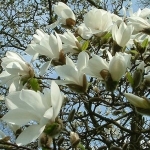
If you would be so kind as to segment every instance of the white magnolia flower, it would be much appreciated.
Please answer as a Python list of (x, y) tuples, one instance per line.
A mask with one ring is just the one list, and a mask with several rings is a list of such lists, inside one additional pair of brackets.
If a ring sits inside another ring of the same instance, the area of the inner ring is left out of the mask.
[(40, 43), (43, 38), (46, 37), (48, 38), (49, 35), (42, 30), (41, 29), (37, 29), (36, 32), (38, 34), (34, 34), (33, 36), (33, 40), (30, 42), (34, 44), (35, 43)]
[[(62, 43), (60, 38), (56, 32), (55, 34), (56, 36), (52, 35), (54, 34), (49, 35), (39, 32), (43, 35), (38, 39), (40, 39), (38, 43), (29, 44), (27, 49), (26, 50), (27, 53), (31, 55), (35, 55), (38, 54), (43, 55), (49, 58), (50, 60), (45, 63), (44, 64), (41, 69), (40, 71), (40, 75), (43, 75), (47, 70), (50, 67), (51, 63), (52, 60), (53, 65), (58, 65), (58, 64), (60, 65), (65, 64), (65, 57), (62, 50)], [(37, 35), (33, 36), (36, 37), (36, 36)]]
[(92, 35), (92, 32), (90, 28), (86, 27), (87, 26), (83, 23), (77, 27), (77, 31), (76, 31), (78, 35), (79, 35), (84, 39), (90, 39)]
[(55, 121), (55, 119), (58, 115), (61, 107), (62, 105), (63, 97), (64, 97), (60, 92), (58, 85), (53, 81), (52, 80), (51, 86), (51, 90), (45, 90), (44, 94), (30, 90), (24, 90), (17, 92), (13, 92), (9, 94), (6, 98), (6, 104), (9, 110), (3, 117), (2, 120), (12, 124), (21, 126), (25, 125), (34, 121), (34, 124), (25, 129), (18, 137), (16, 141), (17, 145), (25, 145), (35, 140), (41, 135), (44, 130), (46, 125)]
[(112, 35), (113, 39), (119, 46), (124, 47), (125, 47), (128, 41), (129, 41), (132, 34), (133, 29), (132, 25), (126, 25), (123, 21), (119, 26), (119, 28), (117, 24), (114, 24), (112, 28)]
[(131, 59), (131, 55), (126, 54), (126, 55), (123, 53), (116, 53), (114, 57), (110, 60), (109, 65), (109, 71), (114, 82), (115, 81), (119, 81), (124, 74), (125, 74), (126, 70), (129, 65), (130, 59)]
[(149, 32), (147, 31), (150, 27), (150, 23), (146, 20), (140, 17), (130, 17), (128, 18), (129, 22), (128, 24), (130, 25), (131, 24), (134, 28), (135, 33), (139, 32), (143, 32), (144, 33)]
[(95, 8), (91, 10), (84, 16), (84, 22), (87, 27), (91, 29), (92, 33), (98, 35), (96, 36), (100, 36), (104, 33), (109, 31), (111, 26), (112, 26), (112, 21), (111, 14), (108, 12), (104, 10), (100, 9), (97, 9)]
[(34, 72), (31, 66), (18, 54), (17, 53), (8, 51), (6, 54), (6, 57), (2, 58), (2, 62), (1, 64), (5, 71), (4, 71), (0, 74), (0, 78), (1, 82), (0, 85), (7, 84), (5, 85), (9, 86), (13, 83), (16, 88), (17, 89), (18, 89), (23, 86), (23, 83), (20, 81), (25, 78), (28, 79), (33, 77), (34, 76)]
[(62, 35), (63, 34), (59, 34), (59, 35), (61, 39), (64, 44), (63, 45), (63, 49), (65, 53), (71, 52), (74, 53), (79, 53), (81, 50), (80, 51), (81, 47), (81, 46), (79, 42), (73, 34), (69, 31), (66, 32)]
[(75, 25), (75, 23), (76, 19), (74, 14), (72, 10), (65, 4), (61, 2), (59, 2), (58, 5), (54, 5), (54, 12), (58, 15), (59, 19), (57, 21), (52, 24), (47, 26), (47, 27), (52, 29), (56, 27), (58, 24), (62, 24), (70, 27)]
[(133, 13), (133, 9), (130, 9), (129, 13), (131, 17), (140, 17), (148, 21), (149, 23), (150, 19), (150, 9), (149, 8), (145, 8), (142, 10), (139, 8), (137, 12)]
[[(88, 62), (88, 64), (86, 68), (84, 69), (85, 73), (87, 73), (89, 75), (99, 78), (100, 80), (104, 80), (105, 74), (106, 73), (107, 73), (107, 71), (110, 73), (113, 80), (114, 81), (119, 81), (121, 77), (125, 74), (126, 69), (129, 65), (129, 60), (130, 62), (131, 55), (126, 54), (122, 53), (115, 53), (117, 54), (113, 57), (111, 59), (109, 63), (104, 59), (94, 54), (93, 54), (91, 59)], [(103, 72), (104, 70), (105, 72)]]
[(144, 98), (142, 98), (133, 94), (129, 93), (126, 93), (124, 94), (127, 99), (130, 103), (136, 107), (140, 108), (149, 109), (150, 109), (150, 104), (149, 100), (148, 100)]
[(84, 92), (81, 89), (83, 88), (85, 91), (87, 87), (87, 84), (86, 77), (82, 71), (86, 66), (87, 64), (87, 62), (89, 58), (88, 54), (85, 52), (81, 52), (78, 56), (77, 64), (75, 65), (73, 61), (68, 57), (66, 57), (66, 65), (61, 66), (57, 66), (56, 65), (55, 70), (60, 77), (64, 79), (65, 80), (61, 80), (57, 81), (57, 83), (63, 85), (67, 85), (71, 88), (73, 89), (73, 88), (77, 86), (80, 91), (81, 90), (81, 92)]

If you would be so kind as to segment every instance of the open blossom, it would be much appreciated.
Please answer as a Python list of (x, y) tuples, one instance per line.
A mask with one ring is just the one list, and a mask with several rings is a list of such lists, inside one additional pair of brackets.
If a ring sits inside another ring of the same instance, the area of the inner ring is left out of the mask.
[(99, 78), (100, 80), (104, 80), (105, 76), (105, 73), (109, 72), (111, 75), (113, 81), (119, 81), (121, 77), (125, 74), (126, 69), (129, 65), (129, 61), (131, 57), (131, 55), (120, 53), (115, 53), (117, 54), (113, 57), (111, 59), (109, 63), (104, 59), (94, 54), (93, 54), (92, 58), (88, 61), (88, 64), (86, 68), (84, 69), (85, 73), (86, 73), (92, 76)]
[(0, 79), (1, 83), (0, 83), (1, 85), (6, 84), (8, 86), (10, 86), (12, 84), (17, 88), (22, 87), (20, 86), (24, 86), (23, 85), (21, 81), (21, 80), (25, 78), (26, 79), (32, 78), (34, 75), (34, 71), (32, 67), (26, 62), (24, 60), (20, 55), (14, 52), (7, 51), (9, 52), (6, 53), (6, 57), (2, 58), (2, 62), (1, 64), (4, 70), (0, 75)]
[(62, 43), (60, 38), (56, 32), (55, 34), (56, 36), (52, 35), (54, 34), (49, 35), (45, 34), (45, 33), (38, 30), (37, 32), (41, 35), (37, 36), (39, 35), (34, 35), (34, 39), (33, 39), (35, 42), (35, 37), (40, 41), (38, 42), (37, 42), (29, 44), (27, 49), (26, 50), (27, 53), (34, 56), (34, 55), (38, 54), (43, 55), (49, 58), (50, 60), (45, 63), (44, 64), (41, 68), (40, 73), (40, 75), (42, 75), (46, 72), (49, 67), (50, 67), (52, 61), (53, 66), (54, 65), (60, 65), (65, 64), (65, 57), (62, 50)]
[(48, 38), (49, 35), (42, 30), (41, 29), (37, 29), (36, 32), (38, 34), (34, 34), (33, 36), (33, 40), (31, 41), (32, 45), (34, 43), (40, 43), (43, 38), (46, 37)]
[(61, 39), (64, 44), (63, 45), (63, 49), (65, 53), (71, 52), (74, 53), (79, 53), (81, 50), (81, 46), (79, 42), (73, 34), (74, 33), (72, 33), (69, 31), (65, 32), (62, 36), (62, 34), (59, 34), (59, 35)]
[(85, 13), (84, 20), (85, 26), (86, 26), (91, 29), (92, 33), (98, 36), (100, 36), (104, 33), (110, 31), (110, 27), (112, 26), (112, 21), (111, 14), (108, 12), (104, 10), (100, 9), (97, 9), (95, 8), (91, 10), (86, 14)]
[(125, 47), (128, 41), (129, 41), (132, 34), (133, 29), (132, 25), (127, 25), (122, 21), (120, 25), (119, 24), (119, 28), (117, 24), (114, 24), (112, 28), (112, 35), (113, 39), (119, 46), (124, 47)]
[(61, 94), (58, 85), (53, 81), (52, 81), (50, 90), (46, 90), (45, 89), (44, 94), (30, 90), (24, 90), (17, 92), (13, 92), (9, 94), (6, 98), (6, 106), (8, 107), (9, 111), (3, 116), (2, 120), (12, 124), (21, 126), (26, 125), (30, 122), (30, 125), (34, 120), (34, 124), (25, 129), (18, 137), (16, 141), (17, 145), (25, 145), (35, 140), (41, 135), (45, 128), (47, 124), (53, 123), (58, 115), (61, 107), (64, 96)]
[(131, 24), (134, 28), (135, 33), (140, 32), (146, 33), (149, 34), (150, 23), (146, 20), (140, 17), (130, 17), (128, 18), (129, 22), (128, 24)]
[(148, 21), (149, 23), (150, 19), (149, 21), (150, 17), (150, 9), (149, 8), (145, 8), (141, 10), (140, 7), (137, 12), (133, 13), (133, 12), (132, 8), (129, 12), (131, 17), (140, 17)]
[(63, 79), (65, 80), (61, 80), (57, 81), (58, 84), (70, 86), (69, 87), (74, 90), (76, 89), (80, 90), (77, 92), (85, 92), (87, 88), (87, 83), (85, 74), (81, 71), (86, 67), (87, 63), (87, 62), (89, 58), (88, 54), (85, 52), (81, 52), (78, 56), (77, 64), (75, 65), (73, 61), (68, 57), (66, 57), (66, 65), (60, 66), (56, 66), (55, 69), (56, 73)]
[(92, 35), (92, 32), (90, 28), (86, 27), (87, 26), (83, 23), (77, 27), (77, 32), (76, 30), (77, 35), (79, 35), (84, 39), (90, 39)]
[(75, 24), (76, 19), (74, 14), (72, 10), (65, 4), (61, 2), (60, 2), (56, 5), (54, 5), (54, 12), (58, 15), (59, 19), (55, 22), (52, 24), (47, 26), (47, 27), (52, 29), (56, 27), (57, 25), (61, 24), (65, 25), (69, 27), (74, 26)]

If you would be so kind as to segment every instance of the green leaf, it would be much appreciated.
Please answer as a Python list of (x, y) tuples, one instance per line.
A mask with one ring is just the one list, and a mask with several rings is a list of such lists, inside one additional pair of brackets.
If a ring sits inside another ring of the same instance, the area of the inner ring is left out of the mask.
[(85, 150), (85, 148), (80, 142), (77, 147), (81, 149), (79, 150)]
[(37, 79), (35, 78), (31, 78), (29, 82), (31, 86), (31, 88), (35, 91), (36, 91), (40, 90), (40, 87)]
[(138, 55), (138, 51), (134, 50), (130, 50), (130, 53), (132, 53), (136, 55), (137, 53)]
[(142, 42), (141, 46), (144, 48), (146, 48), (148, 45), (148, 41), (149, 43), (148, 39), (146, 39)]
[(107, 40), (112, 36), (112, 34), (108, 32), (109, 33), (105, 34), (105, 36), (101, 37)]
[(79, 36), (78, 35), (77, 39), (79, 42), (82, 41), (82, 38)]
[(46, 126), (46, 129), (45, 127), (44, 132), (47, 134), (51, 134), (49, 133), (54, 132), (52, 131), (56, 129), (57, 127), (58, 129), (59, 124), (58, 126), (58, 123), (53, 123), (53, 124)]
[(89, 41), (88, 40), (86, 41), (82, 44), (81, 50), (84, 51), (88, 48), (89, 44)]
[(132, 76), (130, 72), (127, 72), (126, 75), (126, 77), (130, 84), (133, 85), (134, 82)]
[(112, 36), (111, 33), (107, 32), (109, 33), (107, 33), (103, 36), (101, 38), (101, 45), (102, 45), (109, 42), (109, 40)]

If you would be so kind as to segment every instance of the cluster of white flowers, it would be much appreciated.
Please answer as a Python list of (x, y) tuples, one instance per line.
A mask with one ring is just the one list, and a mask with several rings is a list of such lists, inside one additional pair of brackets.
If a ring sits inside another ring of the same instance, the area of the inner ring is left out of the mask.
[[(10, 88), (8, 96), (5, 98), (5, 102), (9, 110), (2, 119), (3, 120), (14, 125), (20, 125), (18, 126), (31, 125), (23, 131), (18, 137), (16, 141), (17, 145), (25, 145), (40, 137), (43, 133), (47, 134), (53, 138), (56, 134), (51, 131), (48, 131), (48, 127), (57, 125), (57, 128), (62, 126), (61, 122), (57, 117), (61, 108), (64, 97), (61, 93), (58, 85), (64, 85), (68, 87), (73, 91), (79, 93), (86, 93), (88, 88), (88, 80), (89, 76), (99, 79), (103, 84), (104, 82), (106, 90), (113, 92), (116, 88), (121, 78), (125, 76), (126, 72), (131, 68), (131, 55), (126, 51), (126, 47), (133, 45), (138, 42), (142, 43), (146, 38), (148, 45), (150, 41), (149, 34), (150, 23), (147, 18), (150, 14), (150, 9), (145, 9), (134, 14), (130, 15), (130, 17), (126, 17), (126, 22), (124, 19), (104, 10), (93, 8), (84, 16), (84, 23), (77, 27), (76, 32), (81, 38), (75, 37), (75, 35), (68, 30), (63, 34), (51, 34), (49, 35), (40, 29), (37, 29), (32, 41), (27, 47), (26, 52), (33, 57), (32, 62), (40, 56), (45, 56), (47, 60), (40, 69), (39, 74), (35, 74), (31, 64), (28, 64), (20, 55), (15, 52), (7, 52), (5, 57), (2, 60), (2, 66), (4, 70), (0, 75), (0, 86), (5, 84)], [(58, 15), (59, 19), (54, 23), (48, 26), (51, 29), (61, 24), (71, 27), (75, 25), (76, 19), (74, 14), (68, 6), (61, 2), (54, 6), (54, 12)], [(95, 39), (99, 40), (108, 34), (112, 41), (112, 46), (108, 51), (108, 47), (102, 51), (106, 51), (107, 58), (102, 57), (99, 53), (88, 51), (90, 41)], [(53, 67), (57, 74), (62, 79), (48, 82), (51, 84), (50, 90), (42, 89), (34, 86), (40, 86), (37, 77), (42, 76), (47, 72), (50, 67)], [(139, 108), (143, 109), (150, 109), (150, 102), (145, 98), (141, 98), (130, 93), (125, 93), (125, 97), (137, 108), (137, 111), (142, 112)], [(136, 70), (140, 69), (142, 65), (142, 72), (144, 72), (144, 62), (135, 62), (139, 64), (142, 63)], [(145, 48), (144, 52), (140, 52), (143, 57), (148, 53), (145, 45), (144, 44), (143, 49)], [(150, 74), (142, 76), (144, 79), (150, 81)], [(72, 137), (79, 139), (79, 136), (70, 134), (75, 137)], [(76, 62), (71, 58), (77, 58)], [(115, 132), (112, 134), (116, 134), (117, 130), (111, 132)], [(143, 39), (143, 34), (147, 36)], [(146, 73), (150, 70), (148, 67)], [(132, 86), (135, 87), (135, 82)]]

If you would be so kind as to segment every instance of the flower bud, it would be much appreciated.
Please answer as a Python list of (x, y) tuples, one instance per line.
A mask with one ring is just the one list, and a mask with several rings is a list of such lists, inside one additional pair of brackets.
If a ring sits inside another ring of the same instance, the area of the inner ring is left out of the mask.
[(135, 107), (147, 109), (150, 109), (150, 100), (145, 98), (142, 98), (130, 93), (126, 93), (124, 94), (125, 96), (131, 104), (135, 106)]
[(39, 138), (39, 140), (38, 145), (43, 148), (50, 148), (50, 146), (52, 143), (52, 138), (45, 133), (42, 133)]
[(115, 55), (111, 60), (109, 64), (109, 72), (111, 75), (113, 81), (119, 81), (121, 78), (125, 73), (127, 66), (127, 61), (126, 63), (127, 60), (123, 57), (122, 53), (116, 53)]
[(72, 147), (72, 148), (76, 148), (78, 145), (80, 141), (79, 135), (78, 134), (74, 132), (70, 132), (70, 140)]
[(74, 120), (75, 110), (74, 108), (72, 111), (71, 110), (68, 117), (68, 121), (71, 122)]
[(136, 112), (142, 115), (145, 115), (150, 116), (150, 109), (137, 108), (136, 107)]
[(133, 84), (132, 85), (133, 89), (138, 87), (140, 84), (142, 80), (143, 74), (143, 73), (141, 69), (137, 69), (137, 71), (136, 69), (133, 75)]

